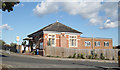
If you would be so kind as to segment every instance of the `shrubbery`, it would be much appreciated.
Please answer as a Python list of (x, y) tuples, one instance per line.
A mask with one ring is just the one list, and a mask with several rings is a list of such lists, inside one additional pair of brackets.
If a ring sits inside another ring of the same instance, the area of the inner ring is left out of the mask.
[(100, 59), (104, 60), (105, 58), (102, 52), (100, 55)]
[(81, 55), (77, 54), (77, 58), (80, 58), (80, 56)]
[(83, 59), (85, 59), (84, 54), (83, 56), (82, 52), (80, 57)]
[(74, 53), (74, 56), (73, 54), (72, 58), (76, 58), (76, 53)]
[[(104, 53), (101, 53), (99, 58), (98, 57), (98, 56), (95, 52), (93, 55), (89, 55), (85, 57), (85, 55), (81, 53), (82, 54), (78, 54), (74, 53), (74, 54), (67, 57), (68, 58), (74, 58), (85, 59), (86, 58), (91, 59), (95, 59), (100, 60), (100, 59), (103, 60), (110, 60), (108, 58), (106, 59), (105, 58), (103, 54)], [(52, 57), (61, 58), (59, 56), (46, 56), (48, 57)], [(113, 59), (111, 60), (114, 60), (114, 56)]]
[(72, 58), (72, 56), (68, 56), (68, 58)]
[(82, 54), (75, 54), (77, 53), (73, 54), (73, 56), (68, 56), (68, 58), (78, 58), (85, 59), (84, 55)]
[(89, 55), (88, 58), (91, 59), (92, 59), (92, 55)]

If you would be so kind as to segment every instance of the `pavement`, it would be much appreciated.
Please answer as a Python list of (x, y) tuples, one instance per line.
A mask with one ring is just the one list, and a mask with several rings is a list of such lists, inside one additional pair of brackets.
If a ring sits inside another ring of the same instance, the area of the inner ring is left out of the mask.
[(2, 64), (5, 64), (13, 66), (13, 68), (85, 68), (100, 69), (100, 70), (104, 69), (102, 70), (107, 69), (116, 69), (114, 68), (118, 69), (119, 67), (118, 68), (118, 63), (115, 61), (111, 61), (105, 60), (107, 61), (100, 60), (102, 61), (98, 60), (91, 60), (83, 59), (85, 60), (81, 59), (76, 59), (60, 58), (56, 58), (46, 57), (38, 56), (22, 55), (14, 53), (9, 53), (11, 54), (3, 54), (1, 55), (2, 59)]

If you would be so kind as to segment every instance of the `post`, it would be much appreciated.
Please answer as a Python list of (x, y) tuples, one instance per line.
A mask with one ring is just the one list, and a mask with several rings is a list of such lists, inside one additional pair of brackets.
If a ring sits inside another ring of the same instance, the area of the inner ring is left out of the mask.
[(92, 49), (94, 49), (94, 39), (92, 35)]
[(19, 39), (20, 41), (19, 36), (16, 37), (17, 44), (16, 48), (17, 46), (17, 53), (19, 53)]

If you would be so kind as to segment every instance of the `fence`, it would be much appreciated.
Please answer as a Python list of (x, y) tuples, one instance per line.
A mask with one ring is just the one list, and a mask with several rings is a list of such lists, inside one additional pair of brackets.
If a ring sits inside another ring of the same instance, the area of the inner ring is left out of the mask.
[[(47, 47), (49, 46), (45, 47), (45, 56), (55, 56), (66, 57), (73, 56), (75, 54), (82, 54), (86, 57), (85, 58), (89, 57), (92, 53), (90, 53), (94, 50), (91, 49), (74, 49), (70, 48), (58, 47)], [(97, 54), (98, 59), (99, 58), (101, 54), (102, 53), (105, 58), (105, 59), (109, 59), (113, 60), (111, 59), (117, 60), (118, 58), (118, 53), (119, 49), (95, 49), (94, 51), (96, 55)]]

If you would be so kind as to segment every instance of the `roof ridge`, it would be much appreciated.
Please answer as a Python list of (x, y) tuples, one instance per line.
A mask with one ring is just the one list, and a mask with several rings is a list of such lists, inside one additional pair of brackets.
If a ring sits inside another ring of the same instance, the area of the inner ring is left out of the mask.
[(57, 23), (58, 23), (60, 22), (57, 22), (53, 23), (45, 27), (47, 28), (43, 29), (44, 30)]

